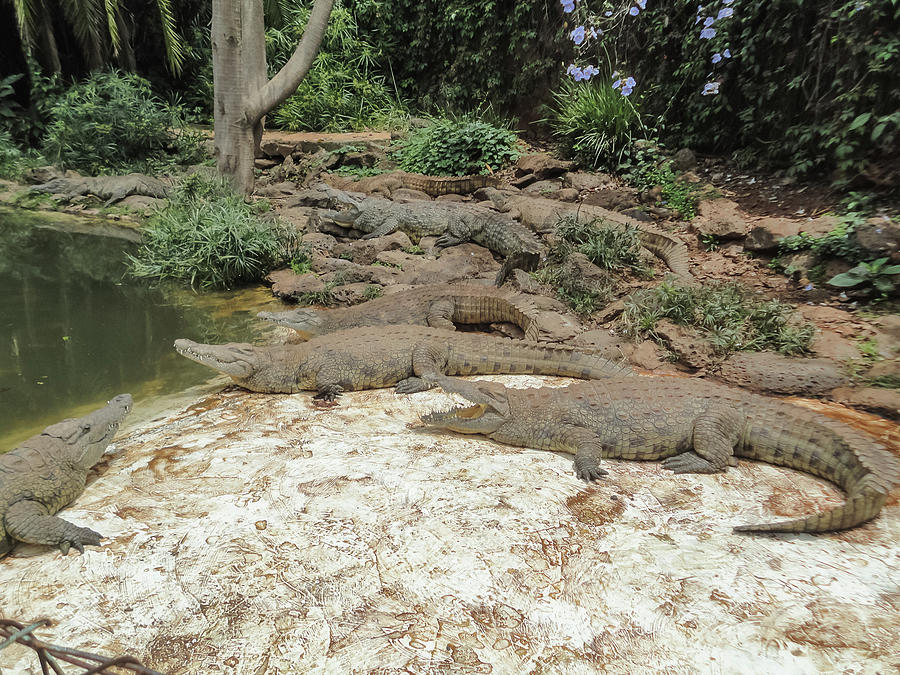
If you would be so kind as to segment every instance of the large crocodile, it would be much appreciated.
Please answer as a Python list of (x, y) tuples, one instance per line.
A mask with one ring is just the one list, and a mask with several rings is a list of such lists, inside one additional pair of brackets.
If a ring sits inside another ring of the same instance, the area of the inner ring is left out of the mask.
[(374, 197), (360, 199), (326, 186), (324, 191), (333, 198), (348, 206), (344, 211), (322, 210), (319, 216), (347, 228), (365, 232), (363, 239), (385, 236), (400, 229), (415, 241), (426, 236), (436, 236), (435, 248), (442, 248), (472, 241), (506, 258), (496, 280), (497, 285), (501, 285), (512, 269), (520, 267), (529, 271), (536, 268), (547, 251), (530, 230), (507, 216), (482, 207), (452, 203), (421, 201), (401, 203)]
[(306, 340), (314, 336), (354, 327), (401, 324), (424, 325), (454, 330), (454, 323), (473, 324), (500, 322), (512, 322), (524, 331), (526, 339), (539, 340), (540, 330), (536, 318), (539, 311), (528, 296), (478, 284), (457, 284), (453, 285), (425, 285), (387, 295), (352, 307), (322, 310), (303, 307), (285, 312), (259, 312), (257, 317), (296, 329)]
[(317, 391), (317, 399), (333, 400), (344, 391), (395, 386), (398, 393), (414, 393), (431, 388), (437, 375), (508, 374), (556, 375), (583, 378), (601, 378), (632, 374), (629, 368), (596, 355), (561, 345), (535, 345), (518, 340), (418, 326), (399, 325), (355, 328), (316, 337), (305, 343), (263, 346), (235, 343), (215, 345), (201, 344), (185, 339), (176, 340), (175, 349), (184, 356), (229, 375), (236, 384), (252, 391), (272, 393), (293, 393), (305, 390)]
[(75, 197), (90, 194), (105, 200), (105, 206), (122, 200), (131, 195), (141, 195), (156, 198), (165, 198), (170, 192), (171, 187), (159, 179), (146, 175), (133, 173), (119, 176), (77, 177), (59, 177), (42, 184), (31, 187), (31, 191), (63, 195), (66, 200), (70, 200)]
[(849, 495), (844, 504), (818, 514), (780, 522), (734, 527), (739, 532), (818, 532), (851, 528), (875, 517), (900, 479), (900, 461), (878, 444), (849, 426), (782, 401), (701, 380), (674, 378), (637, 378), (580, 383), (563, 388), (509, 389), (499, 384), (475, 381), (469, 382), (440, 376), (434, 381), (448, 392), (462, 396), (473, 404), (427, 414), (422, 419), (426, 426), (466, 433), (477, 433), (507, 444), (574, 453), (576, 474), (590, 482), (607, 473), (600, 466), (600, 457), (642, 460), (664, 459), (663, 466), (677, 473), (710, 473), (723, 471), (737, 456), (802, 470), (837, 484)]
[(0, 556), (7, 554), (17, 541), (56, 546), (66, 555), (72, 546), (82, 553), (85, 545), (99, 545), (101, 536), (91, 529), (75, 525), (53, 515), (83, 492), (88, 471), (97, 463), (111, 442), (120, 424), (133, 405), (130, 394), (121, 394), (112, 399), (107, 405), (81, 418), (68, 419), (48, 427), (40, 434), (28, 439), (15, 449), (0, 456)]
[(673, 236), (638, 220), (597, 206), (565, 203), (558, 200), (539, 198), (516, 194), (505, 193), (493, 188), (486, 188), (485, 193), (493, 204), (503, 212), (512, 214), (525, 225), (537, 232), (548, 232), (553, 230), (561, 218), (568, 216), (574, 216), (581, 222), (601, 221), (604, 226), (631, 226), (637, 229), (642, 246), (662, 260), (672, 272), (681, 277), (692, 278), (688, 267), (689, 259), (686, 245)]
[[(432, 197), (450, 194), (468, 194), (485, 187), (496, 187), (499, 183), (499, 179), (491, 175), (471, 175), (444, 177), (398, 171), (394, 171), (369, 177), (350, 183), (343, 181), (334, 184), (338, 187), (371, 194), (378, 193), (390, 198), (394, 190), (401, 188), (405, 188), (422, 191)], [(333, 183), (335, 179), (329, 176), (326, 180)]]

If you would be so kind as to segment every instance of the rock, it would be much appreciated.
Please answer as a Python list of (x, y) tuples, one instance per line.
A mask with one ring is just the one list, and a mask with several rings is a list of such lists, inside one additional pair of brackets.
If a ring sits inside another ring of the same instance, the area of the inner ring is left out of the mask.
[(775, 251), (778, 247), (778, 242), (785, 237), (797, 235), (801, 230), (801, 222), (793, 219), (768, 217), (756, 221), (744, 240), (744, 249), (751, 251), (764, 252)]
[(24, 182), (31, 184), (37, 184), (46, 183), (54, 179), (66, 177), (68, 174), (59, 170), (55, 167), (51, 165), (44, 165), (46, 166), (36, 167), (26, 170), (23, 176)]
[(331, 292), (336, 302), (340, 304), (353, 305), (363, 302), (369, 299), (368, 294), (372, 293), (373, 288), (378, 289), (379, 293), (382, 289), (381, 285), (364, 282), (354, 282), (336, 286)]
[(626, 189), (600, 189), (586, 194), (583, 199), (583, 203), (588, 205), (597, 206), (613, 211), (622, 211), (636, 207), (638, 204), (638, 200), (636, 191), (630, 191)]
[(555, 197), (561, 201), (568, 202), (574, 202), (578, 200), (580, 194), (579, 191), (573, 188), (563, 188), (556, 193)]
[(865, 374), (867, 380), (874, 380), (884, 378), (895, 380), (900, 384), (900, 360), (896, 359), (886, 359), (875, 363)]
[(290, 156), (297, 148), (296, 144), (282, 141), (273, 141), (264, 141), (260, 146), (261, 151), (269, 157), (278, 157), (283, 159)]
[(449, 194), (440, 195), (435, 198), (435, 201), (456, 202), (463, 202), (468, 200), (464, 195), (453, 193), (447, 193)]
[(395, 189), (391, 192), (391, 198), (398, 203), (406, 203), (414, 201), (423, 201), (421, 200), (431, 201), (431, 197), (423, 191), (409, 188), (400, 187)]
[(818, 396), (848, 382), (848, 378), (834, 360), (822, 358), (792, 358), (772, 352), (743, 352), (732, 356), (721, 365), (720, 377), (728, 383), (746, 387), (757, 390), (783, 394)]
[(661, 367), (663, 363), (658, 345), (650, 340), (645, 340), (635, 348), (629, 357), (630, 362), (636, 366), (645, 370), (652, 371)]
[(540, 328), (540, 340), (548, 342), (563, 342), (568, 341), (580, 333), (581, 329), (580, 323), (574, 318), (568, 315), (564, 315), (554, 311), (543, 310), (539, 312), (537, 316), (537, 322)]
[(875, 322), (880, 331), (890, 336), (896, 341), (900, 341), (900, 315), (896, 314), (888, 314), (878, 318)]
[(895, 420), (900, 420), (900, 390), (874, 387), (839, 387), (831, 392), (830, 398), (838, 402), (855, 407), (861, 408)]
[(332, 201), (330, 197), (322, 190), (313, 189), (303, 190), (284, 200), (279, 208), (292, 208), (302, 206), (320, 208), (330, 208)]
[(589, 191), (604, 188), (609, 188), (615, 185), (615, 180), (609, 174), (601, 173), (589, 173), (580, 171), (566, 173), (563, 178), (563, 185), (581, 191)]
[(290, 208), (279, 208), (277, 214), (278, 218), (289, 224), (298, 231), (305, 232), (309, 230), (310, 219), (315, 215), (316, 209), (310, 207), (299, 206)]
[(608, 305), (603, 309), (595, 313), (591, 318), (599, 324), (604, 324), (618, 317), (625, 309), (624, 299), (620, 299)]
[(557, 180), (540, 180), (529, 185), (523, 189), (523, 192), (530, 194), (536, 194), (542, 196), (550, 196), (559, 190), (561, 183)]
[(825, 329), (818, 331), (812, 346), (812, 350), (821, 357), (835, 361), (842, 362), (854, 358), (860, 358), (860, 353), (858, 347), (853, 341), (843, 337), (835, 331)]
[(271, 169), (279, 164), (279, 162), (271, 159), (265, 158), (256, 158), (254, 161), (254, 166), (256, 169), (265, 170)]
[(410, 239), (404, 232), (397, 231), (385, 236), (366, 240), (357, 240), (352, 242), (348, 245), (348, 249), (352, 257), (353, 262), (364, 265), (372, 264), (381, 252), (408, 248), (412, 246)]
[(851, 236), (851, 240), (860, 247), (865, 260), (887, 257), (893, 259), (900, 255), (900, 226), (879, 218), (873, 218), (858, 226)]
[(654, 330), (662, 339), (670, 350), (677, 355), (679, 361), (695, 369), (704, 370), (720, 360), (710, 343), (700, 336), (699, 332), (691, 328), (677, 325), (666, 319), (662, 319), (656, 323)]
[(653, 222), (653, 219), (647, 212), (640, 208), (627, 208), (629, 209), (621, 210), (622, 214), (630, 217), (642, 222), (651, 223)]
[(736, 203), (728, 199), (718, 198), (719, 199), (701, 201), (698, 207), (698, 215), (691, 224), (692, 230), (703, 236), (713, 236), (719, 239), (737, 239), (745, 236), (749, 228), (746, 217), (740, 210)]
[(605, 286), (609, 284), (610, 280), (610, 273), (591, 262), (584, 254), (578, 252), (569, 254), (564, 265), (568, 268), (568, 273), (584, 282), (589, 286)]
[(342, 154), (340, 166), (368, 168), (374, 167), (381, 158), (380, 155), (370, 151), (363, 152), (349, 152)]
[(546, 153), (537, 153), (539, 154), (524, 155), (517, 160), (516, 167), (516, 175), (521, 176), (529, 173), (534, 174), (539, 181), (560, 176), (574, 168), (575, 163), (570, 161), (560, 161)]
[(552, 289), (538, 282), (527, 272), (519, 268), (516, 268), (512, 271), (511, 276), (515, 283), (522, 292), (534, 294), (542, 294), (551, 293)]
[(328, 254), (331, 254), (337, 244), (337, 240), (333, 236), (322, 233), (314, 232), (303, 235), (302, 243), (310, 247), (313, 251), (317, 251)]
[(809, 271), (818, 264), (818, 259), (816, 254), (810, 251), (801, 251), (797, 253), (787, 255), (781, 258), (781, 263), (784, 268), (784, 274), (795, 279), (804, 278), (808, 278)]
[(690, 148), (683, 148), (678, 150), (673, 157), (673, 165), (676, 170), (682, 172), (691, 170), (696, 166), (697, 162), (695, 153)]
[(254, 195), (260, 197), (277, 198), (292, 195), (296, 195), (297, 191), (296, 187), (293, 182), (287, 181), (280, 181), (280, 182), (260, 188), (254, 191)]
[(510, 185), (518, 189), (522, 189), (534, 183), (539, 179), (533, 174), (525, 174), (509, 181)]
[(389, 251), (379, 254), (378, 259), (387, 262), (399, 261), (403, 267), (403, 272), (398, 276), (397, 283), (420, 284), (451, 283), (486, 276), (492, 278), (500, 268), (500, 264), (496, 262), (488, 249), (471, 243), (467, 243), (443, 249), (438, 260), (428, 260), (422, 256), (416, 256), (396, 251)]
[(614, 334), (607, 329), (596, 329), (582, 332), (570, 342), (575, 346), (595, 351), (605, 358), (612, 360), (628, 359), (632, 355), (636, 348), (634, 344), (626, 338)]
[(272, 292), (276, 297), (296, 299), (306, 293), (314, 293), (321, 292), (325, 287), (324, 281), (315, 274), (309, 273), (299, 275), (288, 269), (272, 271), (265, 279), (272, 284)]
[(141, 195), (131, 195), (117, 203), (120, 206), (126, 207), (132, 210), (139, 211), (147, 215), (157, 209), (162, 207), (166, 203), (165, 199), (158, 198)]

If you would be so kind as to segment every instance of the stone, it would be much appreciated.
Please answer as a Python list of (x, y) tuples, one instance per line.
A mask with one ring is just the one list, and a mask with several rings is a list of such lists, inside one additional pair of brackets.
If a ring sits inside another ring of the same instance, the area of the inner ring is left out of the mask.
[(634, 349), (629, 358), (632, 364), (645, 370), (652, 371), (661, 367), (663, 363), (658, 345), (650, 340), (645, 340)]
[(566, 202), (574, 202), (578, 200), (580, 194), (579, 191), (573, 188), (563, 188), (558, 191), (554, 196), (561, 201)]
[(132, 210), (139, 211), (148, 214), (157, 209), (162, 207), (167, 201), (164, 199), (141, 195), (130, 195), (116, 204), (120, 206), (126, 207)]
[(642, 209), (636, 207), (634, 208), (629, 208), (621, 211), (622, 214), (642, 222), (650, 223), (654, 222), (652, 216)]
[(447, 194), (440, 195), (435, 198), (435, 201), (454, 202), (463, 202), (468, 200), (464, 195), (453, 193), (449, 193)]
[(443, 249), (437, 260), (428, 260), (422, 256), (416, 256), (397, 251), (387, 251), (379, 254), (378, 259), (387, 262), (399, 261), (403, 269), (397, 278), (397, 283), (414, 284), (432, 284), (449, 283), (482, 277), (494, 277), (501, 267), (488, 249), (472, 243), (471, 242)]
[(310, 247), (314, 251), (318, 251), (330, 254), (335, 248), (337, 241), (333, 236), (322, 233), (314, 232), (303, 235), (302, 244)]
[(865, 374), (866, 379), (871, 381), (881, 378), (887, 378), (895, 380), (900, 384), (900, 359), (887, 359), (876, 362)]
[(314, 293), (321, 292), (325, 287), (324, 281), (314, 273), (308, 273), (299, 275), (288, 269), (272, 271), (265, 279), (272, 284), (272, 292), (276, 297), (296, 299), (306, 293)]
[(823, 395), (831, 390), (848, 382), (848, 377), (834, 360), (823, 358), (793, 358), (772, 352), (744, 352), (733, 355), (722, 364), (719, 376), (728, 383), (750, 388), (755, 390), (783, 394), (815, 396)]
[(570, 161), (562, 161), (557, 159), (546, 153), (538, 153), (536, 154), (524, 155), (519, 158), (516, 163), (516, 175), (519, 176), (530, 173), (534, 174), (538, 180), (543, 180), (560, 176), (574, 168), (575, 163)]
[(406, 203), (416, 201), (431, 201), (431, 197), (423, 191), (409, 188), (400, 187), (393, 190), (390, 195), (393, 200), (399, 203)]
[(624, 188), (612, 189), (607, 188), (589, 192), (585, 194), (582, 201), (587, 205), (598, 206), (613, 211), (622, 211), (636, 207), (638, 204), (638, 200), (636, 191), (625, 189)]
[(383, 287), (379, 285), (365, 282), (353, 282), (334, 287), (331, 292), (336, 302), (340, 304), (353, 305), (363, 302), (370, 298), (369, 295), (374, 287), (379, 293)]
[(602, 173), (591, 173), (578, 171), (566, 173), (563, 178), (563, 185), (580, 191), (588, 191), (611, 187), (615, 185), (615, 179), (608, 174)]
[(272, 169), (280, 163), (272, 159), (264, 158), (256, 158), (254, 161), (254, 166), (256, 169), (265, 170)]
[(604, 357), (613, 360), (628, 359), (636, 349), (636, 345), (624, 337), (614, 334), (610, 330), (601, 328), (583, 332), (574, 338), (571, 342), (574, 346), (592, 350)]
[(818, 331), (815, 339), (812, 345), (812, 350), (821, 357), (835, 361), (841, 362), (860, 357), (860, 353), (856, 344), (852, 341), (831, 330), (824, 329)]
[(523, 189), (534, 183), (538, 181), (536, 174), (525, 174), (509, 181), (510, 185), (518, 189)]
[(868, 260), (886, 257), (893, 259), (900, 254), (900, 226), (879, 218), (873, 218), (858, 226), (851, 236), (851, 240), (859, 246), (863, 254), (863, 259)]
[(332, 199), (322, 190), (318, 190), (313, 188), (303, 190), (284, 200), (280, 208), (290, 208), (302, 206), (321, 208), (330, 208)]
[(839, 387), (831, 392), (830, 397), (837, 402), (864, 409), (894, 420), (900, 420), (900, 390), (875, 387)]
[(523, 192), (534, 195), (547, 196), (553, 195), (555, 193), (560, 189), (560, 182), (557, 180), (540, 180), (523, 188)]
[(803, 221), (786, 218), (767, 217), (756, 221), (744, 240), (744, 248), (749, 251), (768, 252), (777, 250), (779, 241), (785, 237), (799, 234)]
[(297, 148), (296, 144), (282, 141), (276, 141), (271, 140), (261, 143), (260, 148), (263, 153), (270, 157), (274, 157), (285, 158), (290, 156), (295, 152)]
[(719, 239), (739, 239), (747, 234), (749, 227), (746, 216), (740, 210), (736, 203), (727, 199), (719, 198), (712, 200), (704, 200), (699, 203), (698, 210), (698, 215), (691, 224), (691, 229), (701, 236), (713, 236)]
[(310, 218), (315, 215), (316, 210), (311, 207), (298, 206), (296, 207), (278, 209), (277, 215), (279, 219), (289, 224), (298, 231), (304, 232), (309, 229)]
[(688, 171), (696, 167), (697, 163), (695, 152), (688, 148), (683, 148), (678, 150), (673, 157), (673, 165), (676, 170), (681, 172)]
[(527, 272), (519, 268), (516, 268), (512, 271), (511, 276), (516, 285), (523, 293), (540, 294), (550, 293), (553, 291), (549, 287), (537, 281)]
[(348, 244), (348, 250), (352, 257), (353, 262), (364, 265), (372, 264), (381, 252), (409, 248), (413, 245), (408, 237), (403, 231), (397, 231), (388, 235), (371, 239), (354, 241)]
[(573, 338), (581, 332), (581, 326), (577, 319), (570, 315), (548, 310), (543, 310), (538, 312), (536, 320), (540, 329), (540, 337), (541, 341), (552, 342), (567, 342)]
[(374, 167), (381, 157), (377, 154), (369, 151), (363, 152), (349, 152), (342, 154), (340, 166), (368, 168)]

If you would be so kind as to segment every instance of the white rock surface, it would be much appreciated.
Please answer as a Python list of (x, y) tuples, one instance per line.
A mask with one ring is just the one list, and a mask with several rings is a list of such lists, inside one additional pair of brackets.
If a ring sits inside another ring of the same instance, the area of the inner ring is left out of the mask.
[[(440, 392), (401, 397), (388, 390), (346, 394), (336, 408), (315, 409), (309, 394), (264, 396), (230, 388), (120, 438), (117, 453), (63, 517), (106, 534), (104, 546), (79, 555), (20, 545), (0, 566), (0, 615), (26, 622), (46, 615), (55, 623), (37, 634), (50, 642), (109, 655), (129, 654), (166, 673), (593, 673), (708, 672), (741, 673), (895, 672), (900, 666), (900, 514), (896, 491), (878, 520), (848, 533), (813, 536), (739, 536), (730, 527), (779, 515), (806, 513), (840, 498), (832, 487), (790, 470), (744, 462), (720, 476), (672, 476), (655, 463), (609, 461), (606, 483), (592, 488), (575, 478), (569, 456), (499, 445), (483, 438), (436, 434), (406, 427), (420, 413), (448, 402)], [(34, 653), (16, 645), (0, 651), (3, 673), (40, 673)], [(539, 378), (498, 377), (511, 386), (537, 385)]]

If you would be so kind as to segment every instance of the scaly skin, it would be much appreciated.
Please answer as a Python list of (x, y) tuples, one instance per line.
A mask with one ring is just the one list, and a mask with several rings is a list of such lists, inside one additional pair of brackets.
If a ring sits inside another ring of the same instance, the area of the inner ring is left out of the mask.
[(255, 347), (248, 344), (205, 345), (182, 339), (175, 341), (175, 348), (181, 355), (230, 375), (236, 384), (252, 391), (271, 393), (293, 393), (305, 390), (317, 391), (317, 399), (333, 400), (344, 391), (396, 386), (397, 393), (414, 393), (431, 388), (439, 375), (506, 374), (556, 375), (583, 378), (602, 378), (632, 374), (630, 369), (598, 356), (560, 345), (534, 345), (517, 340), (424, 327), (400, 325), (394, 326), (353, 328), (318, 337), (300, 344)]
[(643, 246), (663, 261), (674, 274), (686, 278), (692, 278), (688, 266), (689, 257), (686, 246), (674, 237), (651, 226), (629, 217), (600, 207), (582, 204), (568, 204), (555, 200), (516, 195), (505, 194), (495, 189), (488, 189), (487, 194), (500, 211), (517, 212), (522, 223), (537, 232), (553, 231), (561, 217), (568, 215), (576, 215), (580, 221), (589, 222), (599, 218), (608, 226), (622, 226), (629, 225), (637, 229)]
[(412, 173), (398, 172), (403, 187), (422, 191), (433, 197), (449, 194), (467, 194), (485, 187), (496, 187), (500, 180), (493, 176), (485, 175), (469, 175), (458, 177), (439, 177)]
[(475, 405), (427, 414), (422, 419), (426, 426), (466, 433), (477, 433), (507, 444), (574, 453), (576, 473), (591, 482), (608, 473), (600, 467), (600, 457), (642, 460), (663, 460), (663, 466), (677, 473), (710, 473), (723, 471), (737, 456), (797, 469), (831, 481), (848, 493), (844, 505), (814, 515), (781, 522), (735, 527), (739, 532), (819, 532), (852, 528), (875, 517), (900, 479), (900, 461), (871, 439), (841, 423), (781, 401), (700, 380), (673, 378), (637, 378), (580, 383), (564, 388), (508, 389), (498, 384), (438, 377), (435, 382), (447, 391), (464, 397)]
[(329, 195), (348, 206), (344, 211), (321, 211), (320, 215), (339, 225), (367, 233), (363, 239), (385, 236), (400, 229), (416, 242), (424, 236), (438, 236), (435, 247), (442, 248), (473, 241), (504, 257), (506, 261), (498, 274), (496, 284), (500, 285), (513, 268), (535, 269), (546, 251), (530, 230), (508, 217), (485, 208), (462, 204), (426, 202), (398, 203), (378, 198), (356, 199), (331, 188), (324, 188)]
[(158, 179), (141, 174), (130, 174), (121, 176), (80, 177), (70, 178), (57, 178), (40, 185), (33, 186), (30, 190), (34, 192), (41, 192), (55, 194), (62, 194), (68, 199), (83, 195), (93, 194), (102, 199), (107, 200), (106, 205), (120, 201), (130, 195), (142, 195), (157, 198), (165, 198), (169, 191), (169, 187)]
[(111, 442), (120, 424), (133, 405), (130, 394), (121, 394), (110, 401), (108, 405), (81, 418), (65, 420), (46, 428), (42, 433), (28, 439), (15, 449), (0, 456), (0, 556), (7, 554), (17, 541), (56, 546), (66, 555), (72, 546), (83, 553), (84, 545), (99, 545), (101, 535), (87, 528), (79, 527), (53, 515), (83, 492), (88, 471), (100, 458)]
[(459, 284), (455, 285), (427, 285), (387, 295), (352, 307), (324, 310), (301, 308), (285, 312), (259, 312), (258, 317), (295, 329), (306, 339), (319, 335), (353, 327), (404, 324), (428, 326), (455, 330), (454, 323), (473, 324), (500, 322), (511, 322), (523, 329), (527, 340), (538, 340), (540, 331), (536, 318), (538, 310), (527, 296), (477, 284)]

